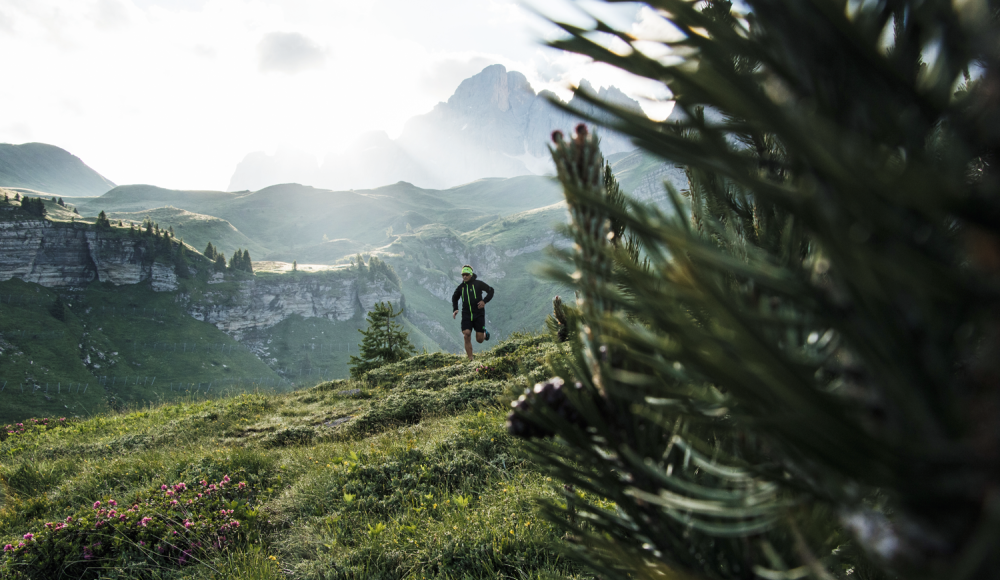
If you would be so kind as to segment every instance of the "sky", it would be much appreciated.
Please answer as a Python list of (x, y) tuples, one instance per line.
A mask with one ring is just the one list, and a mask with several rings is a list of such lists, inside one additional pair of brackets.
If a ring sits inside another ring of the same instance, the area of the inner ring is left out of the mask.
[[(568, 99), (570, 86), (585, 78), (596, 87), (616, 86), (640, 101), (650, 116), (662, 118), (669, 112), (668, 95), (660, 87), (604, 65), (542, 46), (542, 40), (558, 33), (538, 12), (584, 25), (590, 20), (578, 9), (598, 10), (584, 0), (573, 6), (570, 0), (327, 0), (0, 0), (0, 70), (5, 81), (0, 95), (0, 143), (45, 142), (67, 150), (116, 184), (146, 183), (174, 189), (225, 189), (237, 164), (251, 151), (273, 152), (280, 147), (298, 149), (318, 157), (346, 149), (360, 134), (382, 129), (395, 139), (408, 118), (430, 111), (436, 103), (446, 101), (461, 81), (496, 62), (526, 75), (535, 90), (550, 89)], [(670, 36), (669, 25), (647, 8), (627, 4), (600, 15), (618, 25), (657, 38)]]

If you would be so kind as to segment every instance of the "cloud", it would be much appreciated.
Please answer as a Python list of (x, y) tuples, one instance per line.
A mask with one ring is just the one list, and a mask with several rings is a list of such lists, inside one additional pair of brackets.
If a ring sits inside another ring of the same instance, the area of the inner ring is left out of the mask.
[(258, 61), (258, 69), (263, 72), (279, 72), (289, 74), (294, 74), (308, 69), (321, 68), (325, 65), (326, 57), (326, 52), (319, 44), (300, 33), (292, 32), (272, 32), (265, 35), (257, 45)]
[(100, 0), (96, 6), (95, 23), (98, 29), (108, 31), (122, 28), (128, 25), (129, 21), (129, 16), (126, 8), (116, 0)]

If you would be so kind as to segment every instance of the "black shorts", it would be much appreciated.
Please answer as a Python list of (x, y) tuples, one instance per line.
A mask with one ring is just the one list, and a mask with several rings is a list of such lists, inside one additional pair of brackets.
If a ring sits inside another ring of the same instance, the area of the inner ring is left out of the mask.
[(474, 330), (478, 333), (485, 332), (485, 311), (481, 311), (470, 319), (468, 315), (462, 317), (461, 324), (461, 331), (470, 330)]

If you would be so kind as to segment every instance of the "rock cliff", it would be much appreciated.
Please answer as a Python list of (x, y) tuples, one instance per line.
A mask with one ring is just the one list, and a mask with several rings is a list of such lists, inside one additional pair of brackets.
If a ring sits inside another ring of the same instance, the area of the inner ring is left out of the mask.
[(398, 306), (404, 300), (401, 291), (384, 278), (369, 280), (360, 276), (354, 271), (336, 270), (309, 274), (287, 275), (260, 275), (247, 280), (231, 281), (216, 285), (194, 295), (187, 293), (178, 294), (177, 300), (185, 303), (188, 311), (194, 318), (208, 322), (239, 340), (249, 331), (268, 328), (295, 314), (307, 318), (318, 317), (333, 321), (345, 321), (362, 317), (379, 302), (386, 301)]
[(38, 219), (21, 219), (17, 220), (0, 220), (0, 281), (15, 278), (49, 287), (78, 289), (93, 281), (112, 283), (116, 285), (138, 283), (150, 279), (155, 291), (168, 291), (177, 289), (177, 276), (171, 266), (149, 260), (141, 240), (124, 236), (116, 232), (105, 233), (88, 224), (78, 223), (61, 223)]
[[(383, 277), (370, 278), (346, 269), (314, 273), (263, 275), (233, 280), (229, 275), (215, 274), (204, 284), (192, 283), (175, 297), (195, 319), (207, 321), (239, 340), (248, 329), (265, 329), (295, 314), (308, 318), (320, 317), (333, 321), (344, 321), (363, 317), (377, 302), (386, 301), (399, 305), (403, 299), (400, 289)], [(80, 290), (91, 282), (107, 282), (117, 285), (134, 284), (149, 281), (153, 290), (159, 292), (176, 291), (181, 287), (173, 265), (151, 260), (142, 239), (124, 235), (119, 231), (103, 232), (89, 224), (56, 222), (40, 219), (6, 219), (0, 214), (0, 281), (15, 278), (53, 288)]]

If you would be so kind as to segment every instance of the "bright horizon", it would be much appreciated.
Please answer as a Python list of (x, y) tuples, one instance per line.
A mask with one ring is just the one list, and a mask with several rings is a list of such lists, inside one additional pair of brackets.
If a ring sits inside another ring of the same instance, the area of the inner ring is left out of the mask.
[[(451, 95), (460, 82), (496, 62), (526, 75), (536, 93), (548, 88), (567, 100), (570, 86), (585, 78), (598, 88), (614, 85), (640, 101), (649, 116), (663, 118), (671, 106), (653, 85), (612, 68), (541, 46), (542, 39), (556, 34), (555, 29), (526, 6), (512, 0), (438, 0), (434, 2), (387, 0), (356, 2), (310, 0), (32, 0), (4, 0), (0, 5), (0, 48), (9, 85), (0, 95), (0, 108), (17, 113), (0, 122), (0, 143), (44, 142), (65, 149), (117, 184), (145, 183), (175, 189), (225, 189), (237, 164), (252, 151), (274, 152), (279, 147), (301, 150), (321, 160), (325, 154), (343, 150), (362, 133), (381, 129), (396, 139), (408, 118), (428, 112)], [(627, 4), (611, 17), (623, 26), (660, 36), (669, 32), (657, 14)], [(552, 15), (584, 22), (567, 0), (535, 0), (530, 6)]]

